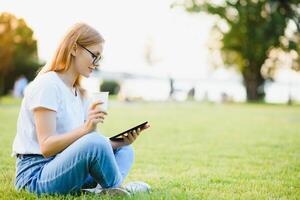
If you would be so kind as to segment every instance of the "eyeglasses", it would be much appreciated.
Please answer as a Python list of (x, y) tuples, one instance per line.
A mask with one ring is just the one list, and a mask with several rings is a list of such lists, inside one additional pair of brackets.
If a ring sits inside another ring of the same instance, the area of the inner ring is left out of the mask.
[(102, 58), (102, 56), (100, 55), (96, 56), (98, 55), (96, 55), (88, 49), (85, 47), (79, 44), (78, 45), (84, 49), (91, 54), (91, 55), (93, 59), (93, 60), (92, 64), (96, 66), (98, 66), (100, 61)]

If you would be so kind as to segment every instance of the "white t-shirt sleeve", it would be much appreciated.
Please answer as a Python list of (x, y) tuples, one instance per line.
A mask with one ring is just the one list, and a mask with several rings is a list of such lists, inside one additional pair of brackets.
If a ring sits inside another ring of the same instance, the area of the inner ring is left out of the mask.
[(59, 92), (58, 87), (54, 84), (50, 82), (46, 83), (45, 82), (40, 84), (39, 85), (39, 86), (33, 89), (31, 92), (29, 103), (29, 109), (32, 110), (33, 110), (40, 107), (46, 108), (51, 110), (56, 111), (58, 110), (59, 102)]

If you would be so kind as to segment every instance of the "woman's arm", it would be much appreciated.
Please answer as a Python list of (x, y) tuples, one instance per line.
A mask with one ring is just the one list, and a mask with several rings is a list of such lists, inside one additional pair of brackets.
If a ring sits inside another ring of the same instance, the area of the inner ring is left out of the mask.
[[(103, 123), (105, 113), (97, 109), (92, 109), (90, 110), (88, 118), (85, 123), (81, 126), (69, 132), (57, 135), (56, 130), (56, 112), (45, 108), (40, 107), (34, 110), (34, 117), (36, 128), (38, 141), (40, 146), (41, 152), (44, 157), (49, 157), (57, 154), (62, 151), (70, 145), (75, 141), (84, 135), (94, 130), (95, 130), (96, 126), (99, 122)], [(91, 107), (93, 108), (100, 102), (97, 102)]]

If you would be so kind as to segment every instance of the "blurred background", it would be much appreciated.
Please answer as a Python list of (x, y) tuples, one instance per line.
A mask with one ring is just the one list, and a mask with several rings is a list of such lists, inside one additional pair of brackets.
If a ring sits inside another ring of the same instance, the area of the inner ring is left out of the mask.
[(256, 101), (270, 103), (291, 104), (300, 102), (300, 92), (299, 53), (300, 29), (299, 25), (300, 15), (299, 0), (181, 0), (164, 0), (96, 1), (56, 1), (14, 0), (6, 1), (0, 0), (0, 94), (21, 97), (24, 88), (35, 76), (38, 69), (50, 60), (60, 40), (69, 27), (78, 22), (85, 22), (96, 28), (105, 37), (104, 58), (100, 70), (93, 73), (92, 77), (83, 81), (84, 87), (90, 92), (99, 90), (108, 91), (117, 99), (121, 101), (182, 101), (237, 102)]
[[(96, 28), (106, 40), (103, 53), (104, 59), (99, 70), (94, 72), (90, 78), (82, 80), (87, 92), (102, 91), (110, 91), (109, 115), (105, 123), (97, 127), (99, 131), (107, 136), (111, 136), (145, 121), (149, 121), (151, 126), (134, 145), (136, 158), (132, 171), (126, 181), (143, 180), (150, 184), (153, 189), (152, 195), (141, 197), (136, 195), (133, 199), (300, 199), (300, 152), (300, 122), (300, 49), (300, 0), (129, 0), (125, 1), (109, 0), (62, 1), (54, 0), (0, 0), (0, 145), (0, 199), (37, 199), (34, 195), (23, 192), (19, 193), (13, 188), (15, 171), (15, 159), (11, 157), (11, 146), (16, 130), (16, 123), (24, 89), (35, 76), (38, 69), (50, 61), (60, 40), (68, 29), (76, 22), (85, 22)], [(67, 199), (83, 199), (81, 196)]]

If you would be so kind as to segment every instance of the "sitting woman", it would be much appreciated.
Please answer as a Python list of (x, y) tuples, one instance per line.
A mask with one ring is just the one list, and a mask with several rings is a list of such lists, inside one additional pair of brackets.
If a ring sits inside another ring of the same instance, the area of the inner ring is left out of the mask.
[(128, 174), (134, 160), (134, 153), (131, 145), (143, 130), (149, 127), (148, 123), (142, 130), (134, 131), (123, 137), (123, 141), (111, 141), (102, 135), (96, 132), (96, 125), (103, 122), (107, 113), (101, 111), (96, 105), (102, 105), (99, 101), (89, 105), (84, 91), (80, 86), (80, 76), (88, 77), (99, 64), (104, 42), (104, 38), (94, 29), (85, 23), (78, 23), (71, 28), (60, 44), (50, 64), (42, 68), (33, 82), (26, 88), (24, 98), (21, 105), (17, 125), (17, 133), (13, 145), (13, 153), (16, 157), (16, 177), (15, 186), (18, 190), (23, 189), (36, 194), (62, 194), (77, 193), (86, 188), (98, 188), (97, 193), (120, 194), (129, 195), (133, 192), (140, 191), (147, 191), (150, 187), (142, 182), (135, 182), (122, 186), (123, 181)]

